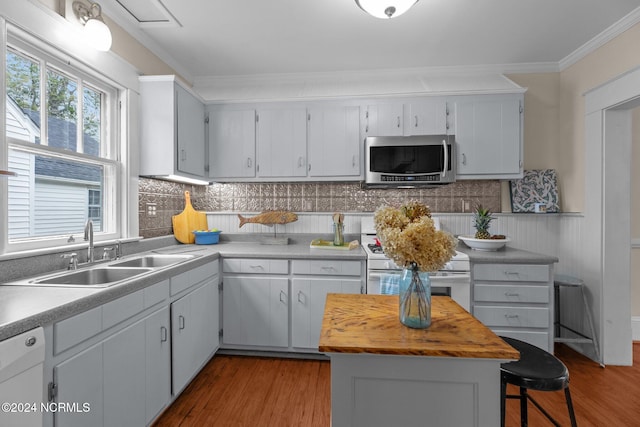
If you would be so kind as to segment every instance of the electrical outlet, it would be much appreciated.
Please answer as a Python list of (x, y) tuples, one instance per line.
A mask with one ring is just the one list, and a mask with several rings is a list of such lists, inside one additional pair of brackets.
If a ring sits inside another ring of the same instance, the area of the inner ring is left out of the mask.
[(461, 199), (461, 206), (462, 212), (470, 212), (471, 207), (471, 203), (470, 200), (465, 199)]
[(147, 208), (146, 213), (147, 211), (147, 216), (151, 217), (155, 217), (157, 213), (157, 204), (155, 203), (147, 203), (146, 206)]

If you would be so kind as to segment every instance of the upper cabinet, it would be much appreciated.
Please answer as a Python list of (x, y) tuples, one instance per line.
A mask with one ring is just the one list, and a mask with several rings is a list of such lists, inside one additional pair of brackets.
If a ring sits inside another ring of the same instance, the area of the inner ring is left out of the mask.
[(257, 164), (256, 171), (258, 177), (276, 178), (303, 177), (307, 176), (306, 121), (306, 108), (259, 109), (257, 113)]
[(446, 97), (426, 97), (424, 98), (417, 98), (404, 102), (390, 102), (367, 105), (364, 116), (365, 124), (365, 136), (400, 136), (423, 135), (433, 135), (446, 134), (452, 123), (452, 116), (450, 119), (448, 105)]
[(209, 110), (209, 156), (210, 174), (211, 179), (224, 178), (251, 178), (255, 176), (256, 113), (254, 109), (245, 109), (241, 110)]
[(174, 76), (142, 76), (140, 80), (140, 128), (141, 134), (140, 175), (168, 178), (173, 177), (205, 180), (205, 107), (200, 99), (177, 82)]
[(341, 106), (325, 107), (313, 106), (308, 109), (308, 117), (309, 177), (335, 177), (360, 176), (360, 155), (361, 151), (360, 138), (360, 108), (356, 106)]
[(523, 140), (522, 136), (523, 94), (508, 94), (504, 95), (460, 96), (455, 99), (455, 116), (456, 120), (454, 133), (458, 147), (457, 172), (459, 179), (514, 179), (522, 177), (522, 164)]

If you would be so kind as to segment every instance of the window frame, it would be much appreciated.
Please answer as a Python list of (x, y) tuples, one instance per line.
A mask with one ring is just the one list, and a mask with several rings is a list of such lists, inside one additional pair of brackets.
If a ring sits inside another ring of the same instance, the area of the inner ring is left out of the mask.
[[(134, 210), (133, 200), (137, 198), (137, 182), (132, 175), (138, 170), (129, 163), (137, 156), (131, 156), (128, 142), (131, 114), (129, 107), (132, 92), (81, 61), (69, 57), (62, 49), (53, 47), (31, 34), (0, 18), (2, 28), (0, 69), (3, 73), (2, 92), (6, 94), (6, 57), (8, 48), (31, 58), (36, 58), (55, 71), (71, 75), (83, 83), (78, 86), (79, 110), (83, 109), (83, 99), (84, 87), (105, 93), (101, 116), (100, 157), (40, 145), (6, 137), (6, 99), (2, 102), (0, 125), (4, 136), (0, 143), (0, 169), (6, 169), (9, 149), (13, 147), (50, 155), (62, 156), (70, 160), (109, 166), (105, 170), (112, 170), (113, 174), (103, 178), (105, 184), (102, 189), (103, 204), (102, 208), (103, 230), (95, 232), (94, 238), (97, 243), (132, 238), (137, 239), (137, 220), (128, 219), (132, 212), (137, 212), (137, 202)], [(0, 258), (11, 257), (24, 252), (41, 251), (54, 251), (74, 249), (69, 242), (69, 235), (61, 236), (32, 237), (10, 241), (8, 235), (8, 179), (0, 179), (0, 216), (2, 220), (0, 224)], [(41, 106), (41, 128), (46, 126), (46, 104)], [(84, 245), (81, 232), (74, 232), (74, 239)], [(79, 128), (83, 130), (84, 122), (78, 115)], [(46, 92), (43, 88), (47, 81), (41, 80), (41, 91)], [(47, 97), (41, 95), (42, 101)], [(41, 74), (46, 74), (46, 69)]]

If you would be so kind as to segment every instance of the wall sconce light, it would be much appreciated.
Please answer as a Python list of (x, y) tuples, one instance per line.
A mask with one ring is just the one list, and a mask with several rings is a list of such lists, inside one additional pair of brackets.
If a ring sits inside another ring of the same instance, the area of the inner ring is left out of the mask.
[(100, 4), (88, 2), (88, 5), (81, 1), (74, 1), (72, 5), (75, 15), (84, 24), (84, 33), (87, 39), (87, 42), (98, 50), (103, 51), (108, 51), (112, 43), (112, 36), (108, 27), (105, 23), (101, 14), (101, 9)]
[(355, 0), (356, 4), (363, 10), (372, 16), (383, 19), (390, 19), (401, 15), (411, 8), (419, 0)]

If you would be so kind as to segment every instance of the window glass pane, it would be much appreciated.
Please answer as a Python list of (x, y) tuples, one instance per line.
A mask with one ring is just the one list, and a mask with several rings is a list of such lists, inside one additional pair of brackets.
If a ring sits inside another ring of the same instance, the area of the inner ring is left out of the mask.
[(102, 94), (90, 88), (83, 88), (83, 139), (84, 153), (96, 156), (100, 156), (101, 135), (102, 101)]
[(6, 79), (7, 93), (6, 132), (7, 136), (25, 141), (40, 143), (40, 107), (41, 103), (40, 88), (40, 65), (27, 57), (7, 50), (6, 59), (7, 64)]
[(103, 221), (104, 201), (101, 196), (104, 192), (106, 177), (114, 175), (114, 171), (109, 171), (110, 167), (15, 149), (9, 149), (9, 169), (19, 174), (15, 177), (9, 177), (8, 218), (9, 241), (26, 238), (46, 236), (59, 236), (82, 233), (88, 217), (93, 220), (95, 231), (103, 231)]
[(47, 107), (47, 123), (48, 145), (52, 147), (64, 149), (72, 151), (79, 151), (77, 145), (77, 109), (78, 105), (77, 94), (77, 83), (64, 75), (52, 70), (47, 70), (47, 93), (46, 97)]

